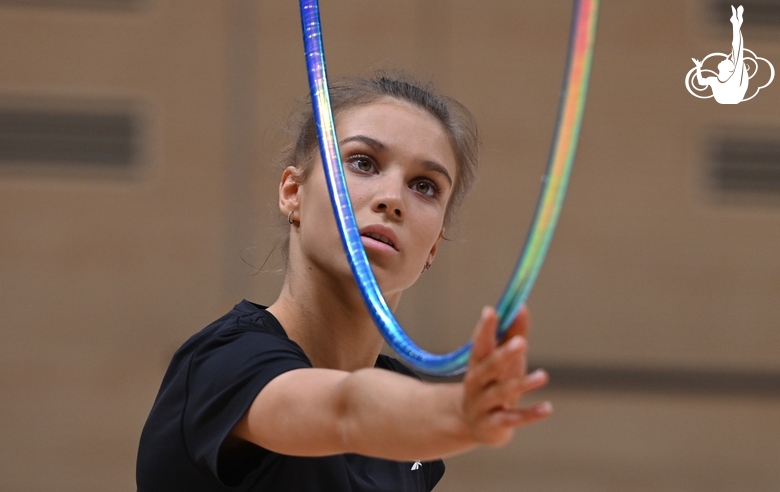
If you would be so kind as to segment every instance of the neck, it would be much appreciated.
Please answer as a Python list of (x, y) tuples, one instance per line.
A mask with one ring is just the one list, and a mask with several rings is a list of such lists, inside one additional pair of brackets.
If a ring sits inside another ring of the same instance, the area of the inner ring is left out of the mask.
[[(305, 268), (289, 268), (280, 296), (268, 309), (280, 322), (291, 339), (300, 345), (315, 367), (351, 371), (374, 366), (382, 346), (382, 337), (373, 322), (353, 279), (336, 279), (328, 276), (319, 269), (308, 264)], [(387, 300), (393, 310), (397, 304), (400, 295)]]

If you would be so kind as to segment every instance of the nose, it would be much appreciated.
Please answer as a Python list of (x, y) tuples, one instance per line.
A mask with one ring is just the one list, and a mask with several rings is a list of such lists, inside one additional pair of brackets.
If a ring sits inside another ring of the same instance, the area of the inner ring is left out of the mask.
[(396, 218), (398, 219), (402, 218), (402, 213), (401, 209), (392, 206), (385, 203), (378, 203), (376, 209), (377, 212), (384, 213), (388, 212)]
[(389, 175), (386, 179), (382, 180), (373, 200), (372, 209), (376, 213), (388, 215), (392, 220), (402, 220), (405, 215), (405, 208), (403, 200), (403, 183), (398, 179), (392, 179)]

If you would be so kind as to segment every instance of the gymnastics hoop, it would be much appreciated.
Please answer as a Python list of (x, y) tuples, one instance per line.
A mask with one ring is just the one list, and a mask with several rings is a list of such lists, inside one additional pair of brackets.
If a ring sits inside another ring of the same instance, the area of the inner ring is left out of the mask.
[[(406, 334), (395, 319), (386, 303), (374, 277), (364, 250), (352, 208), (341, 161), (329, 96), (318, 0), (299, 0), (309, 85), (321, 156), (332, 205), (342, 242), (352, 271), (362, 296), (376, 325), (393, 350), (415, 369), (434, 376), (454, 375), (465, 371), (471, 351), (470, 342), (448, 354), (432, 354), (420, 348)], [(499, 340), (515, 319), (527, 298), (541, 267), (555, 228), (567, 187), (580, 131), (591, 67), (599, 0), (575, 0), (566, 69), (553, 142), (541, 193), (527, 239), (513, 275), (497, 306), (498, 320), (498, 334)]]

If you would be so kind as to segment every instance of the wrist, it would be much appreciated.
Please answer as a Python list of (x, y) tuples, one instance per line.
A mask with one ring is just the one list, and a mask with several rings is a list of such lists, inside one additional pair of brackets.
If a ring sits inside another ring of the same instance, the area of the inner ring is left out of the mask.
[(443, 417), (438, 421), (441, 427), (440, 432), (452, 443), (451, 448), (447, 455), (457, 454), (477, 446), (479, 443), (475, 438), (468, 420), (464, 407), (465, 388), (462, 383), (445, 383), (435, 385), (437, 389), (443, 393), (442, 401), (446, 402), (446, 407), (442, 409), (441, 416)]

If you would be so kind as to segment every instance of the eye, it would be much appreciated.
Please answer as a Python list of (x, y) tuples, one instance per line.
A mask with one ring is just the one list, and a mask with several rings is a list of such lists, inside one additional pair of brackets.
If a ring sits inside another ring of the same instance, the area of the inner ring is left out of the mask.
[(362, 154), (358, 154), (352, 155), (346, 160), (346, 163), (355, 169), (362, 172), (369, 173), (376, 171), (376, 164), (374, 160), (370, 157)]
[(439, 190), (437, 186), (433, 182), (429, 180), (421, 180), (416, 182), (412, 185), (412, 189), (417, 192), (427, 196), (434, 197), (439, 194)]

